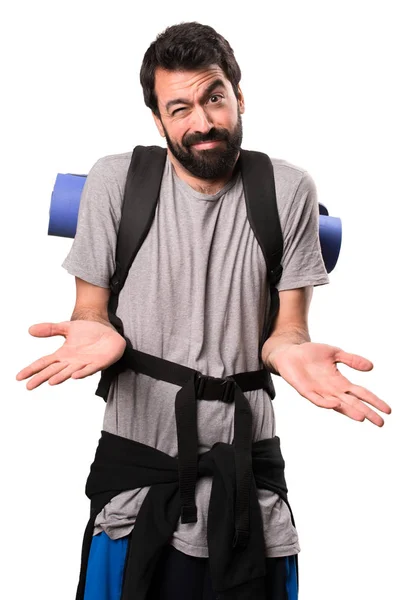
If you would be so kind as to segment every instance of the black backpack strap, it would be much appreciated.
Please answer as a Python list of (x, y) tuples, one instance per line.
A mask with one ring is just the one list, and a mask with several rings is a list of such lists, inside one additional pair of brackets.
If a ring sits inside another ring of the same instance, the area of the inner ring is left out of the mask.
[(110, 281), (110, 287), (114, 305), (125, 283), (128, 273), (133, 262), (151, 227), (157, 206), (167, 153), (165, 149), (157, 146), (146, 147), (138, 146), (134, 149), (128, 171), (124, 194), (121, 218), (118, 234), (116, 250), (116, 270)]
[[(240, 156), (240, 165), (246, 202), (248, 220), (263, 253), (267, 268), (267, 280), (270, 291), (270, 300), (268, 314), (265, 319), (262, 336), (260, 342), (260, 353), (264, 343), (269, 336), (279, 309), (279, 295), (276, 287), (282, 275), (282, 268), (281, 263), (283, 252), (283, 239), (276, 198), (275, 182), (272, 162), (266, 154), (259, 152), (242, 150)], [(268, 390), (275, 396), (271, 379), (272, 390)]]
[[(166, 149), (156, 146), (137, 146), (133, 151), (125, 186), (121, 217), (116, 246), (116, 269), (110, 281), (110, 287), (111, 291), (108, 308), (109, 320), (121, 335), (124, 335), (122, 322), (116, 315), (119, 295), (124, 285), (132, 264), (149, 231), (155, 216), (167, 153)], [(124, 356), (122, 359), (107, 369), (103, 371), (96, 393), (106, 400), (111, 383), (115, 376), (125, 369)], [(126, 338), (127, 346), (131, 347), (130, 341)]]
[[(150, 229), (157, 205), (166, 158), (166, 150), (156, 146), (147, 147), (137, 146), (133, 152), (125, 189), (121, 220), (117, 243), (116, 258), (116, 270), (110, 282), (109, 320), (123, 336), (123, 324), (115, 315), (118, 304), (118, 297), (133, 261)], [(242, 175), (247, 211), (247, 217), (265, 258), (267, 269), (267, 275), (270, 291), (270, 302), (268, 316), (265, 320), (262, 337), (260, 341), (260, 351), (271, 330), (279, 308), (279, 296), (276, 286), (280, 279), (282, 272), (281, 262), (283, 250), (283, 240), (276, 200), (275, 183), (272, 163), (267, 155), (259, 152), (241, 150), (239, 163)], [(106, 399), (112, 379), (126, 368), (123, 358), (103, 372), (96, 394)], [(275, 394), (271, 379), (268, 392), (273, 398)], [(132, 346), (127, 339), (128, 347)]]
[(242, 176), (247, 209), (247, 216), (256, 238), (262, 250), (267, 266), (269, 276), (274, 284), (278, 283), (282, 272), (281, 262), (283, 251), (283, 240), (276, 198), (275, 182), (272, 162), (268, 156), (260, 152), (242, 150), (240, 156)]

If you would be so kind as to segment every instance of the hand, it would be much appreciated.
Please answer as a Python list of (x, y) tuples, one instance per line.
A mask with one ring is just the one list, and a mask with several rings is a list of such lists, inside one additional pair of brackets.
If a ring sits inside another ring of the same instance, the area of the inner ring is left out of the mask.
[(19, 372), (16, 377), (19, 381), (32, 377), (26, 386), (29, 391), (48, 381), (52, 385), (60, 384), (70, 378), (77, 379), (91, 375), (115, 363), (123, 354), (127, 343), (122, 336), (111, 327), (95, 321), (77, 320), (59, 323), (43, 323), (31, 326), (28, 332), (34, 337), (47, 337), (59, 335), (65, 336), (66, 340), (62, 347), (52, 354), (42, 357)]
[(387, 404), (365, 388), (351, 383), (337, 368), (337, 363), (341, 363), (360, 371), (371, 371), (374, 365), (367, 359), (357, 355), (345, 352), (339, 348), (323, 344), (309, 342), (296, 345), (291, 344), (278, 349), (269, 356), (269, 362), (278, 373), (304, 397), (318, 406), (325, 408), (330, 408), (357, 421), (363, 421), (367, 419), (374, 424), (381, 427), (384, 423), (382, 417), (368, 406), (372, 406), (387, 414), (391, 414), (391, 408)]

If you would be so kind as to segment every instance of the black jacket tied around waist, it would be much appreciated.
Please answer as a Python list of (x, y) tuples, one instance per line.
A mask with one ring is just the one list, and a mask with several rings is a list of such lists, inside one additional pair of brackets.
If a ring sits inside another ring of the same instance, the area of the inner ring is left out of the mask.
[[(91, 516), (85, 532), (83, 547), (81, 573), (76, 600), (83, 600), (87, 564), (94, 523), (97, 515), (108, 502), (119, 493), (126, 490), (151, 486), (139, 511), (131, 537), (125, 573), (122, 600), (145, 600), (158, 559), (164, 546), (169, 543), (181, 514), (181, 496), (179, 492), (179, 477), (178, 460), (152, 447), (103, 431), (86, 485), (86, 493), (91, 501)], [(265, 573), (265, 546), (262, 523), (256, 488), (267, 489), (277, 493), (288, 505), (283, 460), (278, 436), (253, 443), (251, 451), (252, 473), (249, 498), (249, 521), (244, 544), (235, 544), (235, 512), (236, 484), (235, 451), (233, 444), (216, 443), (211, 450), (199, 456), (197, 464), (197, 477), (211, 475), (213, 479), (209, 508), (207, 534), (211, 577), (214, 590), (222, 600), (260, 600), (265, 597), (257, 592), (257, 579), (261, 582)]]

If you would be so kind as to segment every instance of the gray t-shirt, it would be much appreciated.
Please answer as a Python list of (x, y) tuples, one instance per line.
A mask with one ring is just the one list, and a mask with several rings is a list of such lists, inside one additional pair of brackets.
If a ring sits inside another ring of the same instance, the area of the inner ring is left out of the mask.
[[(120, 295), (117, 313), (134, 348), (190, 367), (208, 375), (220, 377), (261, 368), (258, 350), (268, 295), (266, 289), (266, 264), (247, 218), (242, 182), (240, 173), (215, 195), (205, 195), (194, 190), (177, 176), (171, 163), (167, 158), (156, 214), (150, 231), (136, 257)], [(115, 249), (125, 182), (131, 156), (130, 152), (105, 157), (96, 162), (88, 175), (82, 195), (76, 237), (63, 266), (72, 274), (92, 284), (107, 288), (115, 266)], [(283, 274), (278, 289), (283, 290), (328, 283), (328, 278), (321, 255), (318, 229), (319, 219), (315, 185), (307, 172), (284, 161), (273, 159), (278, 206), (284, 239)], [(154, 447), (172, 456), (178, 456), (174, 404), (178, 386), (127, 371), (118, 376), (111, 388), (105, 410), (104, 430)], [(265, 535), (266, 555), (274, 557), (299, 553), (298, 537), (286, 505), (277, 495), (267, 490), (258, 490)], [(196, 484), (197, 523), (178, 524), (170, 543), (179, 550), (195, 557), (207, 557), (207, 515), (212, 479), (204, 476)], [(94, 533), (104, 531), (114, 540), (126, 535), (133, 529), (136, 517), (149, 487), (125, 492), (113, 498), (97, 517)], [(206, 452), (217, 442), (233, 443), (234, 404), (199, 400), (198, 417), (199, 454)], [(275, 436), (275, 420), (271, 399), (263, 389), (245, 393), (253, 412), (253, 441)]]

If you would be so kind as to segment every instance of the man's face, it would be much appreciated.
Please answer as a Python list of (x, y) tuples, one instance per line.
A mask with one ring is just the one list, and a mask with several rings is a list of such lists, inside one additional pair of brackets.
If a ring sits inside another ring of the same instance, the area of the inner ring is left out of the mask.
[(155, 91), (157, 96), (160, 116), (154, 119), (161, 135), (165, 136), (170, 152), (189, 173), (201, 179), (217, 179), (226, 175), (233, 169), (242, 143), (242, 128), (241, 115), (244, 111), (244, 104), (241, 91), (237, 99), (231, 84), (222, 70), (218, 66), (192, 71), (169, 71), (158, 68), (155, 75)]

